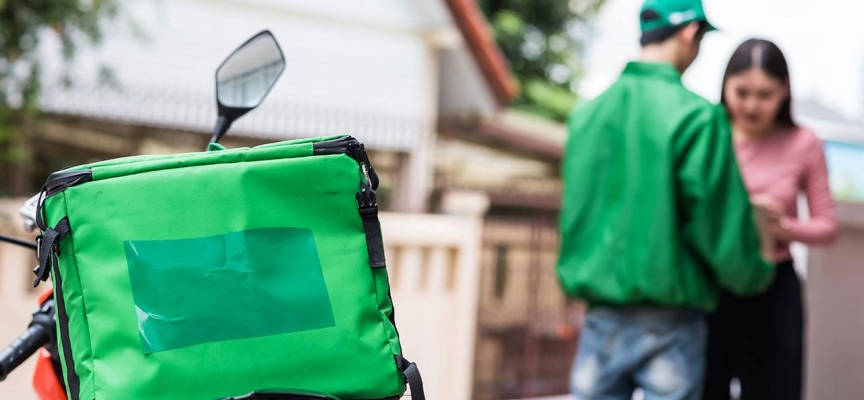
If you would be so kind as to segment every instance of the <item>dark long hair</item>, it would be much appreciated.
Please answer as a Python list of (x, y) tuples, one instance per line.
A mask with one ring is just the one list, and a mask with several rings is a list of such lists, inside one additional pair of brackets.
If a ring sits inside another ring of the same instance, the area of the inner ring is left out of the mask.
[(792, 97), (788, 65), (785, 57), (777, 45), (770, 41), (759, 39), (750, 39), (741, 44), (732, 55), (725, 72), (721, 94), (721, 103), (728, 109), (725, 93), (726, 85), (729, 78), (734, 75), (752, 68), (757, 68), (781, 82), (790, 86), (788, 96), (782, 103), (775, 121), (778, 125), (793, 127), (797, 126), (792, 115)]

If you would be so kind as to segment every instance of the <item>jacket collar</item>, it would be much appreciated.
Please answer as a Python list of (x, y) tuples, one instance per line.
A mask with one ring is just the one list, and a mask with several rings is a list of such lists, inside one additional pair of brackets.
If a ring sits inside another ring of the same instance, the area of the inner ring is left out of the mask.
[(681, 75), (671, 64), (661, 63), (629, 62), (624, 70), (623, 75), (639, 76), (644, 77), (653, 77), (677, 82), (681, 82)]

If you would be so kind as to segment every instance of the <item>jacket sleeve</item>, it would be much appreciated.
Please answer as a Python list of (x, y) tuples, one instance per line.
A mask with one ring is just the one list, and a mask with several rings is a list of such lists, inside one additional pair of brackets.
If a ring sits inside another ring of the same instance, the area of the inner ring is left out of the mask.
[(682, 223), (682, 233), (685, 247), (713, 270), (720, 285), (739, 295), (755, 294), (764, 290), (773, 278), (773, 265), (762, 258), (759, 236), (748, 194), (742, 180), (734, 153), (729, 125), (725, 113), (721, 108), (711, 106), (692, 113), (679, 128), (673, 144), (677, 182), (676, 195)]

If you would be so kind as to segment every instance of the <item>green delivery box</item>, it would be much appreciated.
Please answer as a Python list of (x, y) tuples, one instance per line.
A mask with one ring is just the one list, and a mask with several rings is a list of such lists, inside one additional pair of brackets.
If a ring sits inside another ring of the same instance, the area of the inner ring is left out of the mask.
[(64, 377), (71, 400), (219, 399), (256, 393), (313, 393), (343, 399), (397, 399), (406, 392), (406, 377), (416, 375), (416, 366), (403, 359), (394, 320), (375, 197), (377, 178), (362, 144), (347, 135), (277, 143), (257, 147), (176, 155), (130, 157), (71, 168), (52, 174), (45, 186), (39, 213), (42, 236), (37, 280), (53, 279), (57, 309), (58, 337)]

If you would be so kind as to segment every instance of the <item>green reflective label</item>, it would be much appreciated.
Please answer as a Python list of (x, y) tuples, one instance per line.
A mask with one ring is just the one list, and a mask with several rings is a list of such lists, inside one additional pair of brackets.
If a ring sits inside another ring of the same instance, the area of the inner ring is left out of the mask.
[(257, 337), (330, 327), (335, 325), (333, 314), (312, 230), (295, 228), (265, 228), (192, 239), (145, 241), (125, 241), (124, 244), (143, 349), (146, 354), (211, 342)]

